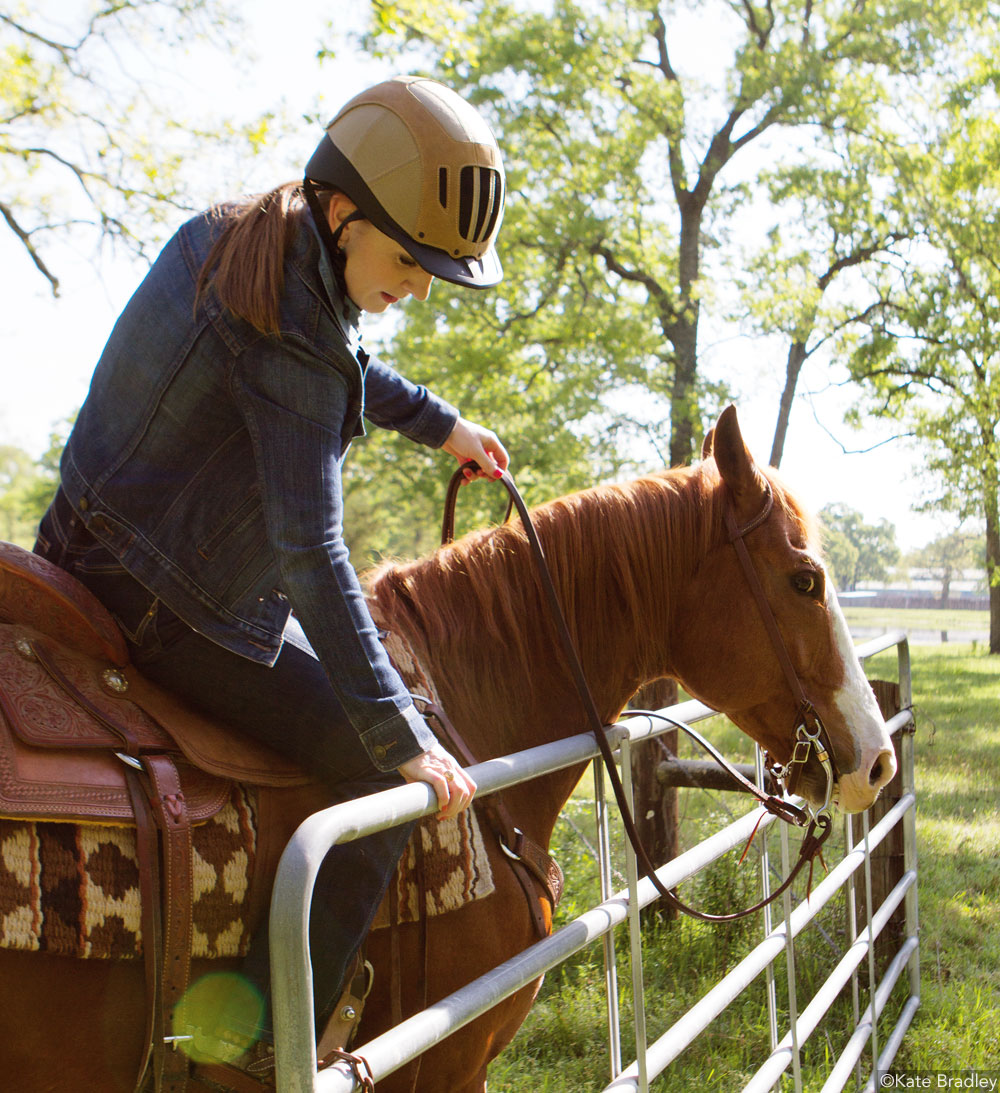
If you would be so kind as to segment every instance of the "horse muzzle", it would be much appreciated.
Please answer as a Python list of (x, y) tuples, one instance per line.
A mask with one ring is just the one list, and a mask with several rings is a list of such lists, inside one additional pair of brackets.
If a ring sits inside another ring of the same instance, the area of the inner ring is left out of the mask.
[(897, 771), (897, 760), (892, 746), (877, 748), (873, 748), (862, 754), (862, 761), (855, 771), (841, 775), (837, 782), (838, 794), (838, 805), (844, 812), (853, 813), (864, 811), (874, 803), (883, 787), (891, 781)]
[(801, 795), (814, 809), (822, 809), (833, 804), (846, 813), (856, 813), (864, 811), (874, 803), (883, 787), (894, 777), (897, 767), (895, 754), (891, 746), (873, 747), (862, 752), (861, 761), (855, 770), (845, 773), (839, 769), (831, 747), (813, 746), (805, 754), (801, 737), (797, 741), (792, 758), (784, 767), (775, 770), (775, 774), (781, 777), (789, 793)]

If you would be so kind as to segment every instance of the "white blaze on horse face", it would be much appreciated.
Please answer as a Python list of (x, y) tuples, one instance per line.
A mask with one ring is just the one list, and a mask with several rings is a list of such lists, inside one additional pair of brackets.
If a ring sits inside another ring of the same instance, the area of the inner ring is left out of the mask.
[(828, 607), (836, 643), (845, 667), (843, 684), (834, 697), (836, 705), (854, 741), (855, 753), (859, 760), (856, 771), (841, 773), (838, 784), (840, 808), (848, 812), (863, 811), (875, 801), (881, 788), (891, 780), (896, 771), (896, 759), (885, 722), (859, 660), (844, 616), (831, 584), (828, 593)]

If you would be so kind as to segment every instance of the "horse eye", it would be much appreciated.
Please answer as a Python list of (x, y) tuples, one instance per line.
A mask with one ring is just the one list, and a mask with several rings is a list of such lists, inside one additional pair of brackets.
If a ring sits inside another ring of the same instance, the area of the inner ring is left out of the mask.
[(816, 573), (807, 571), (795, 574), (792, 579), (793, 587), (802, 594), (815, 596), (819, 594), (821, 590), (821, 586), (820, 581)]

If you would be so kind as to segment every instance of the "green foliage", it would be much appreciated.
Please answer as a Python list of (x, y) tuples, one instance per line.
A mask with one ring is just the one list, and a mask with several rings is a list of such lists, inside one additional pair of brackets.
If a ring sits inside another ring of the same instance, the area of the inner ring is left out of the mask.
[(34, 544), (38, 523), (50, 503), (59, 482), (59, 460), (68, 432), (68, 422), (50, 436), (50, 447), (37, 462), (26, 451), (11, 445), (0, 446), (0, 538), (28, 548)]
[(933, 540), (908, 558), (909, 564), (929, 570), (942, 582), (941, 600), (947, 602), (951, 580), (961, 576), (966, 569), (984, 569), (986, 550), (983, 536), (957, 530)]
[(994, 1033), (1000, 1019), (1000, 893), (995, 880), (1000, 855), (1000, 813), (994, 788), (1000, 775), (1000, 748), (996, 736), (996, 711), (1000, 695), (1000, 670), (995, 657), (969, 651), (969, 646), (913, 647), (915, 699), (918, 720), (917, 759), (919, 890), (922, 948), (922, 1003), (910, 1032), (904, 1040), (898, 1067), (911, 1069), (974, 1068), (993, 1070), (1000, 1068), (1000, 1043)]
[[(698, 359), (699, 315), (714, 304), (716, 282), (735, 253), (729, 239), (763, 169), (741, 152), (771, 130), (819, 126), (821, 131), (864, 132), (902, 82), (924, 70), (961, 21), (956, 3), (917, 7), (907, 0), (881, 5), (876, 16), (868, 5), (779, 3), (762, 8), (715, 3), (698, 8), (698, 20), (713, 27), (713, 56), (692, 64), (686, 11), (664, 3), (556, 1), (550, 5), (478, 0), (436, 6), (424, 0), (371, 0), (371, 20), (362, 47), (382, 57), (407, 55), (479, 104), (492, 118), (508, 163), (511, 186), (510, 212), (501, 239), (509, 276), (499, 294), (508, 302), (506, 336), (519, 324), (522, 344), (558, 370), (599, 400), (606, 384), (594, 388), (592, 369), (578, 373), (577, 349), (600, 351), (612, 386), (642, 389), (645, 398), (612, 403), (636, 433), (650, 432), (671, 463), (688, 462), (697, 452), (704, 416), (713, 415), (726, 390), (701, 378)], [(842, 186), (838, 219), (819, 209), (844, 241), (831, 244), (831, 262), (868, 257), (893, 231), (883, 219), (872, 222), (865, 161), (858, 160), (850, 185)], [(809, 156), (794, 157), (808, 165), (807, 178), (793, 183), (800, 192), (820, 176)], [(832, 190), (838, 177), (836, 166), (825, 171), (825, 185)], [(750, 173), (732, 166), (738, 155)]]
[(834, 526), (823, 526), (823, 546), (825, 562), (836, 587), (843, 590), (848, 589), (858, 564), (859, 550), (843, 531)]
[(835, 502), (821, 509), (819, 515), (824, 528), (824, 540), (830, 553), (838, 586), (845, 590), (854, 589), (860, 580), (882, 580), (888, 575), (890, 567), (898, 560), (900, 552), (896, 542), (894, 525), (884, 518), (874, 525), (865, 523), (861, 514), (845, 504)]
[[(897, 145), (892, 155), (901, 184), (896, 198), (919, 248), (913, 255), (920, 260), (895, 277), (883, 277), (874, 284), (879, 299), (864, 329), (843, 340), (853, 377), (863, 385), (862, 411), (902, 422), (928, 453), (926, 466), (937, 487), (928, 507), (983, 521), (986, 529), (986, 562), (991, 586), (1000, 588), (995, 576), (1000, 570), (1000, 271), (995, 257), (1000, 195), (1000, 124), (997, 120), (995, 80), (982, 74), (995, 71), (995, 59), (984, 39), (966, 58), (947, 94), (928, 92), (923, 103), (922, 129), (915, 142)], [(995, 592), (990, 649), (1000, 653), (1000, 592)]]
[(210, 128), (180, 113), (178, 97), (164, 92), (163, 77), (171, 68), (169, 52), (207, 38), (224, 47), (228, 30), (238, 25), (228, 0), (121, 0), (99, 4), (74, 0), (59, 5), (6, 3), (0, 9), (0, 214), (54, 294), (58, 292), (58, 276), (50, 264), (55, 241), (91, 237), (120, 243), (141, 255), (156, 239), (158, 226), (175, 219), (178, 211), (206, 203), (203, 172), (194, 173), (191, 166), (204, 161), (204, 142), (231, 149), (233, 162), (244, 160), (258, 148), (272, 118), (253, 119), (243, 127), (221, 120)]

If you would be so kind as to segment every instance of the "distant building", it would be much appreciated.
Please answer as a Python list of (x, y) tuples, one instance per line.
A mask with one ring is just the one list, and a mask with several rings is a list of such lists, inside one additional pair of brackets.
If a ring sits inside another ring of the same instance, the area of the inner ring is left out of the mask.
[(860, 606), (908, 608), (931, 608), (983, 610), (989, 609), (989, 595), (986, 589), (984, 573), (981, 569), (969, 569), (956, 573), (949, 582), (947, 596), (943, 599), (944, 583), (938, 570), (913, 568), (903, 573), (896, 573), (888, 582), (861, 581), (855, 590), (838, 593), (838, 598), (843, 602), (856, 604)]

